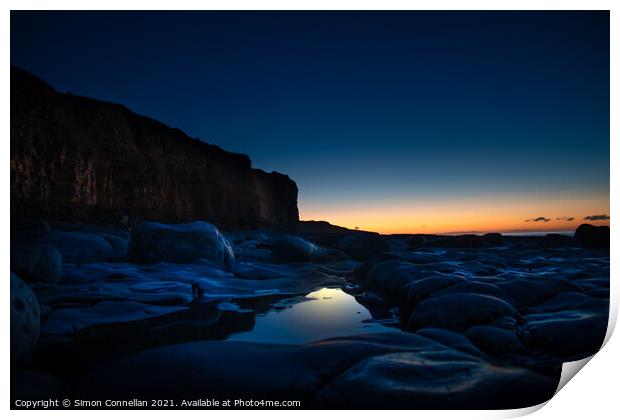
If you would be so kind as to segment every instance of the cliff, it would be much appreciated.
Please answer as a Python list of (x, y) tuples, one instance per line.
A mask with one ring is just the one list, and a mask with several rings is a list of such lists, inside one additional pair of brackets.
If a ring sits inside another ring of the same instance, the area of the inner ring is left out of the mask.
[(297, 186), (288, 176), (274, 172), (268, 173), (252, 168), (250, 159), (244, 155), (227, 152), (218, 147), (189, 137), (181, 131), (135, 113), (124, 106), (69, 94), (61, 94), (40, 79), (20, 69), (11, 68), (11, 214), (13, 218), (40, 217), (52, 220), (66, 220), (108, 223), (128, 219), (154, 220), (168, 223), (206, 220), (224, 229), (237, 229), (263, 227), (294, 229), (298, 221)]

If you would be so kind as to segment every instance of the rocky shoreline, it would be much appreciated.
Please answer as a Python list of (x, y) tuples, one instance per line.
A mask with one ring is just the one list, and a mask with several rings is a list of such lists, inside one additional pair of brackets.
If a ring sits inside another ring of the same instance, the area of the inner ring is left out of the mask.
[[(609, 303), (609, 249), (587, 249), (592, 244), (606, 243), (599, 237), (506, 237), (498, 234), (481, 236), (386, 235), (349, 231), (314, 232), (306, 226), (297, 233), (262, 230), (222, 232), (207, 222), (176, 225), (145, 223), (129, 231), (119, 227), (24, 220), (15, 222), (12, 230), (11, 293), (12, 399), (38, 396), (72, 398), (163, 398), (242, 397), (301, 400), (301, 408), (517, 408), (545, 402), (555, 391), (563, 362), (587, 357), (599, 350), (606, 332)], [(324, 287), (340, 288), (369, 310), (375, 322), (385, 322), (392, 332), (340, 336), (296, 344), (276, 344), (227, 340), (233, 334), (254, 329), (258, 317)]]

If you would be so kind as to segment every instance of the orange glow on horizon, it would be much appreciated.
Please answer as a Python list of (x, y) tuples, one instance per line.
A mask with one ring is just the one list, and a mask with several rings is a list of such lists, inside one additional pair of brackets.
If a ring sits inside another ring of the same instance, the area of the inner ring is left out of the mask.
[[(599, 225), (610, 225), (610, 220), (589, 221), (583, 218), (589, 215), (609, 214), (609, 196), (604, 197), (576, 198), (548, 198), (544, 200), (536, 199), (537, 204), (532, 204), (532, 200), (524, 200), (524, 197), (500, 200), (495, 198), (462, 200), (446, 200), (432, 204), (398, 203), (381, 203), (364, 206), (357, 204), (349, 207), (337, 206), (300, 206), (300, 220), (323, 220), (342, 227), (378, 232), (383, 234), (402, 233), (426, 233), (430, 234), (480, 232), (549, 231), (569, 231), (584, 223)], [(547, 218), (547, 222), (524, 221), (539, 217)], [(571, 216), (573, 220), (567, 221)]]

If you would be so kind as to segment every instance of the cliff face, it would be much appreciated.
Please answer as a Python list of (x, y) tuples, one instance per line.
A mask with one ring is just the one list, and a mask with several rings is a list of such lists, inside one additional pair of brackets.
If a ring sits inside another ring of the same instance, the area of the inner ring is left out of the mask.
[(37, 77), (13, 67), (11, 73), (11, 217), (40, 217), (52, 220), (72, 220), (94, 222), (116, 222), (126, 217), (172, 223), (205, 220), (225, 229), (268, 227), (292, 229), (298, 223), (297, 186), (289, 177), (275, 172), (269, 173), (251, 168), (250, 159), (244, 155), (231, 153), (189, 137), (182, 132), (149, 118), (135, 114), (124, 106), (58, 92)]

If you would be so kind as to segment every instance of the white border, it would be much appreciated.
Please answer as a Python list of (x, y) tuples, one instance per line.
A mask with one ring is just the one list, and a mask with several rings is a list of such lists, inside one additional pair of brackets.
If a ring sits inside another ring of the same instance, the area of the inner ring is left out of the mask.
[[(543, 0), (499, 1), (482, 0), (470, 1), (418, 1), (386, 0), (380, 1), (354, 0), (305, 0), (290, 2), (279, 0), (241, 0), (222, 2), (186, 0), (165, 1), (161, 0), (143, 1), (123, 0), (91, 1), (87, 2), (60, 0), (52, 3), (42, 0), (30, 0), (18, 1), (9, 0), (2, 3), (8, 6), (0, 21), (3, 53), (2, 80), (2, 107), (0, 118), (5, 141), (1, 150), (5, 163), (9, 160), (10, 153), (8, 135), (9, 131), (10, 25), (10, 10), (31, 10), (42, 9), (69, 10), (73, 9), (88, 10), (198, 10), (202, 9), (221, 10), (275, 10), (279, 9), (296, 10), (459, 10), (611, 10), (611, 139), (618, 139), (618, 103), (619, 93), (617, 79), (620, 69), (618, 65), (618, 25), (620, 21), (617, 14), (618, 8), (610, 1)], [(491, 411), (391, 411), (385, 414), (392, 419), (410, 419), (412, 415), (427, 418), (495, 418), (512, 417), (527, 414), (546, 406), (533, 415), (539, 418), (553, 418), (582, 419), (586, 416), (597, 418), (613, 418), (617, 413), (617, 386), (618, 382), (620, 346), (617, 338), (608, 343), (601, 352), (594, 357), (585, 371), (579, 374), (579, 379), (572, 381), (547, 404), (521, 410)], [(186, 411), (183, 416), (202, 418), (248, 416), (255, 418), (294, 418), (309, 419), (316, 416), (338, 417), (373, 418), (380, 413), (371, 411), (341, 412), (321, 412), (308, 410), (299, 412), (277, 411), (220, 412)], [(615, 167), (619, 151), (616, 142), (611, 142), (611, 159), (610, 163), (611, 187), (610, 200), (612, 219), (618, 220), (618, 171)], [(0, 256), (6, 276), (9, 270), (9, 220), (10, 216), (9, 203), (5, 201), (0, 219), (5, 233)], [(60, 419), (84, 417), (84, 413), (79, 411), (11, 411), (9, 415), (22, 418), (34, 418), (43, 415)], [(110, 412), (102, 411), (92, 411), (87, 414), (89, 418), (106, 418), (111, 415), (116, 416), (134, 415), (165, 419), (180, 414), (164, 411), (154, 411), (146, 413), (123, 411)], [(1, 386), (4, 409), (9, 410), (9, 359), (8, 342), (6, 338), (0, 354), (4, 369)], [(612, 263), (611, 276), (612, 281), (611, 320), (607, 341), (617, 319), (618, 305), (618, 285), (615, 267)], [(5, 306), (1, 314), (5, 337), (10, 329), (8, 299), (6, 295), (3, 300)], [(0, 197), (9, 197), (9, 172), (6, 168), (0, 173), (2, 190)], [(617, 260), (620, 237), (617, 231), (612, 229), (612, 260)]]

